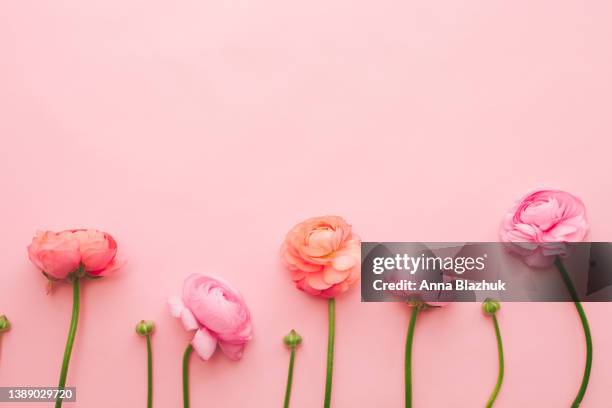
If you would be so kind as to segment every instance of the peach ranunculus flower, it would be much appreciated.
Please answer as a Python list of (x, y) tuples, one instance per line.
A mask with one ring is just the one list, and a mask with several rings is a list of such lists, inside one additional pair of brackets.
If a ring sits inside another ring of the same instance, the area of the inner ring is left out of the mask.
[(75, 273), (79, 270), (91, 276), (102, 276), (114, 271), (120, 267), (122, 263), (117, 260), (117, 243), (110, 234), (92, 229), (81, 229), (77, 230), (67, 230), (59, 232), (47, 231), (39, 231), (28, 247), (29, 259), (51, 280), (64, 280), (69, 278), (71, 274)]
[(212, 356), (218, 345), (228, 358), (235, 360), (241, 359), (245, 346), (252, 337), (252, 326), (250, 312), (240, 293), (226, 282), (200, 274), (192, 274), (184, 281), (182, 298), (176, 297), (169, 299), (170, 312), (175, 317), (180, 318), (184, 328), (188, 331), (195, 331), (191, 344), (197, 353), (203, 360), (207, 360)]
[(328, 298), (332, 298), (346, 291), (354, 283), (358, 281), (360, 272), (360, 238), (352, 232), (351, 227), (344, 219), (338, 216), (322, 216), (308, 219), (296, 225), (289, 231), (281, 248), (281, 255), (289, 270), (297, 288), (313, 295)]
[(523, 257), (528, 265), (536, 267), (544, 267), (552, 265), (556, 255), (565, 255), (567, 250), (565, 243), (582, 241), (586, 237), (589, 226), (586, 216), (585, 206), (579, 198), (567, 192), (556, 190), (539, 190), (527, 195), (517, 202), (513, 208), (506, 214), (500, 229), (501, 240), (506, 243), (511, 251)]

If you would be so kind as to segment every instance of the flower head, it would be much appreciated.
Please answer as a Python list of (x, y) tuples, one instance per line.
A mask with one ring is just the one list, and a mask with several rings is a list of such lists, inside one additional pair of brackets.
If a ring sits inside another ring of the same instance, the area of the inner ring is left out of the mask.
[(1, 315), (0, 318), (0, 333), (3, 332), (8, 331), (10, 328), (10, 322), (6, 316), (5, 315)]
[(281, 255), (297, 288), (312, 295), (331, 298), (348, 290), (351, 285), (359, 280), (360, 268), (360, 238), (352, 232), (351, 226), (342, 218), (337, 216), (322, 216), (308, 219), (296, 225), (289, 231), (281, 248)]
[(144, 336), (151, 335), (155, 329), (155, 325), (153, 321), (149, 321), (141, 320), (136, 326), (135, 330), (139, 335)]
[(283, 339), (284, 344), (290, 348), (294, 348), (298, 346), (302, 343), (302, 338), (293, 328)]
[(110, 234), (92, 229), (80, 229), (78, 230), (68, 230), (59, 232), (47, 231), (39, 231), (28, 247), (28, 254), (30, 259), (45, 275), (49, 279), (55, 281), (65, 280), (86, 274), (90, 276), (101, 276), (106, 275), (118, 269), (122, 264), (117, 258), (117, 243)]
[(565, 255), (567, 248), (565, 243), (582, 241), (586, 236), (589, 226), (586, 216), (585, 206), (579, 198), (567, 192), (556, 190), (540, 190), (527, 195), (517, 202), (513, 208), (506, 214), (500, 229), (501, 240), (507, 244), (511, 251), (522, 256), (527, 264), (531, 266), (541, 267), (550, 266), (557, 255)]
[(483, 307), (483, 312), (488, 315), (494, 315), (500, 308), (501, 307), (499, 302), (495, 300), (490, 298), (486, 298), (482, 305)]
[(224, 281), (201, 274), (191, 274), (185, 281), (183, 287), (183, 293), (181, 298), (176, 297), (169, 300), (171, 314), (175, 317), (180, 318), (186, 330), (195, 332), (191, 344), (201, 358), (208, 361), (218, 346), (231, 360), (239, 360), (242, 356), (245, 346), (252, 337), (252, 326), (250, 312), (240, 293)]

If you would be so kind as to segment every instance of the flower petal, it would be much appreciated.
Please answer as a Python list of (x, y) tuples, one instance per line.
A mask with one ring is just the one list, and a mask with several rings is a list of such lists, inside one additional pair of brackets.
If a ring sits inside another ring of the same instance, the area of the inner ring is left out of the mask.
[(173, 297), (168, 300), (168, 304), (170, 309), (170, 313), (173, 317), (180, 318), (182, 323), (184, 327), (187, 331), (195, 330), (199, 328), (199, 324), (193, 314), (184, 304), (180, 298), (176, 297)]
[(351, 255), (347, 254), (345, 255), (341, 255), (334, 258), (332, 262), (333, 268), (334, 268), (341, 271), (346, 271), (350, 269), (357, 263), (357, 259)]
[(215, 350), (217, 345), (217, 339), (205, 328), (203, 327), (196, 331), (191, 343), (194, 349), (201, 359), (207, 360), (211, 357)]
[(195, 330), (198, 329), (199, 325), (195, 317), (191, 311), (186, 307), (181, 311), (181, 316), (180, 316), (182, 324), (187, 331)]
[(225, 342), (219, 342), (220, 347), (226, 356), (232, 360), (236, 361), (241, 359), (244, 351), (245, 345), (244, 343), (236, 344)]
[(168, 304), (170, 311), (170, 313), (173, 317), (180, 318), (181, 314), (181, 312), (185, 307), (181, 299), (180, 298), (175, 296), (168, 299)]
[(306, 284), (314, 289), (319, 290), (324, 290), (329, 288), (332, 284), (326, 282), (323, 278), (324, 275), (323, 272), (318, 272), (316, 273), (311, 273), (306, 276)]
[(323, 278), (324, 282), (330, 285), (336, 284), (344, 281), (349, 276), (350, 272), (349, 270), (339, 270), (329, 267), (324, 270), (323, 274)]

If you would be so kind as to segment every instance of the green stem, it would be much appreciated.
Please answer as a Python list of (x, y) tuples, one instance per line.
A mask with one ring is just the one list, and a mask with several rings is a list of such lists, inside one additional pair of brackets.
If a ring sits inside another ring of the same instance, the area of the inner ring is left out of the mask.
[(411, 318), (408, 329), (406, 341), (405, 352), (405, 408), (412, 408), (412, 347), (416, 322), (420, 307), (418, 306), (413, 306), (412, 309)]
[(146, 336), (147, 348), (147, 363), (148, 369), (147, 382), (148, 386), (147, 399), (147, 407), (152, 408), (153, 388), (153, 378), (152, 357), (151, 336), (150, 334)]
[(588, 385), (591, 370), (593, 349), (590, 329), (587, 317), (581, 304), (576, 290), (560, 257), (557, 256), (555, 260), (555, 265), (560, 272), (578, 312), (584, 331), (586, 346), (586, 359), (582, 382), (578, 393), (571, 406), (573, 408), (578, 408), (586, 392)]
[(290, 400), (293, 378), (294, 364), (296, 351), (295, 347), (291, 347), (291, 351), (289, 365), (288, 374), (284, 404), (284, 408), (288, 408)]
[[(73, 286), (73, 304), (71, 321), (63, 359), (58, 390), (63, 390), (65, 387), (70, 358), (73, 346), (78, 323), (80, 303), (80, 281), (78, 277), (75, 277), (72, 282)], [(63, 402), (62, 398), (58, 396), (55, 403), (55, 408), (60, 408)]]
[(493, 405), (496, 399), (502, 384), (504, 375), (504, 357), (502, 340), (500, 331), (498, 321), (495, 315), (492, 315), (496, 336), (497, 342), (499, 363), (497, 383), (487, 403), (486, 408), (491, 408)]
[(331, 297), (328, 301), (328, 318), (329, 322), (328, 335), (327, 362), (326, 382), (325, 393), (324, 408), (329, 408), (331, 404), (332, 381), (333, 363), (334, 349), (335, 327), (335, 299)]
[(183, 360), (183, 366), (182, 370), (183, 374), (183, 394), (184, 408), (189, 408), (190, 405), (189, 400), (189, 380), (188, 376), (189, 372), (189, 364), (190, 358), (193, 348), (191, 344), (189, 344), (186, 349), (184, 353)]

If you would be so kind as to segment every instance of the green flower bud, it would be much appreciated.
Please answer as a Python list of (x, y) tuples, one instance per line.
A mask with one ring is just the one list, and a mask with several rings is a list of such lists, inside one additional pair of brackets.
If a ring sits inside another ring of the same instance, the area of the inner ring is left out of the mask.
[(137, 325), (135, 330), (138, 334), (142, 336), (146, 336), (152, 334), (154, 330), (155, 326), (154, 322), (153, 321), (149, 321), (141, 320)]
[(0, 332), (4, 332), (9, 330), (10, 328), (10, 323), (8, 319), (5, 315), (1, 315), (0, 318)]
[(483, 310), (485, 314), (490, 315), (494, 315), (500, 308), (500, 303), (494, 299), (488, 298), (483, 302)]
[(286, 345), (291, 348), (294, 348), (301, 344), (302, 340), (302, 338), (296, 331), (292, 329), (289, 334), (285, 336), (283, 340), (285, 344)]

